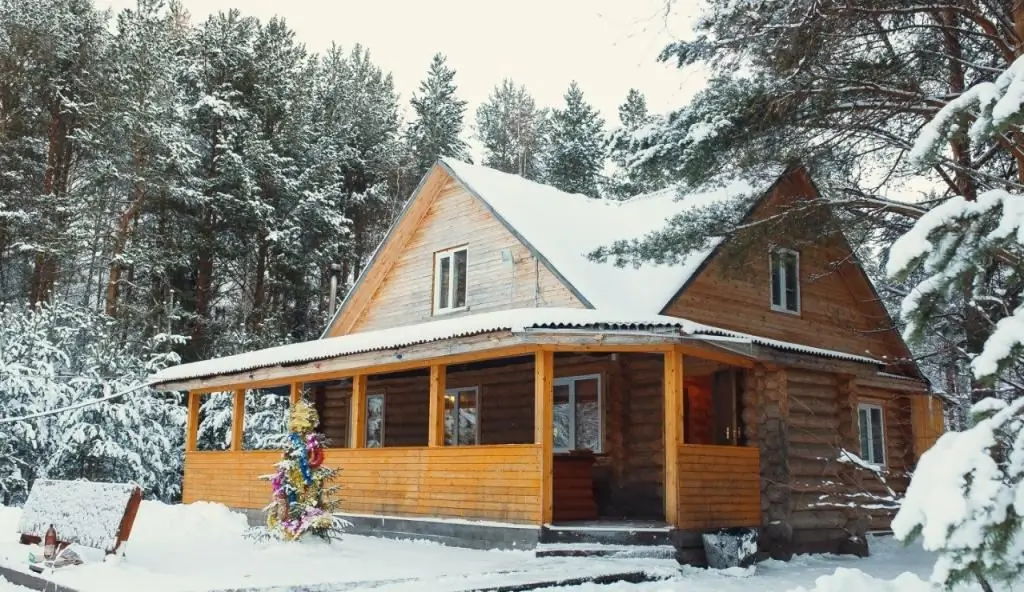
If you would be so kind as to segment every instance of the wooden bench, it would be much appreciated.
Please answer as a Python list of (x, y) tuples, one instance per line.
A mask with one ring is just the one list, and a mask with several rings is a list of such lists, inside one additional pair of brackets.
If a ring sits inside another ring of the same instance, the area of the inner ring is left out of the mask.
[(39, 544), (52, 523), (58, 537), (58, 549), (74, 544), (103, 550), (108, 554), (114, 554), (122, 544), (128, 540), (142, 497), (141, 489), (133, 484), (37, 479), (33, 486), (23, 509), (18, 528), (21, 544)]

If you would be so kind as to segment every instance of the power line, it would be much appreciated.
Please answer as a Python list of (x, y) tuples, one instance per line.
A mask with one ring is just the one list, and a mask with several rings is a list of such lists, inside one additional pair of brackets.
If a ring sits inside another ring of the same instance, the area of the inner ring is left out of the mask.
[(4, 418), (0, 418), (0, 424), (5, 424), (48, 416), (79, 409), (109, 401), (121, 397), (150, 386), (150, 383), (142, 383), (129, 389), (123, 391), (87, 401), (83, 401), (75, 404), (60, 408), (40, 412), (18, 417)]

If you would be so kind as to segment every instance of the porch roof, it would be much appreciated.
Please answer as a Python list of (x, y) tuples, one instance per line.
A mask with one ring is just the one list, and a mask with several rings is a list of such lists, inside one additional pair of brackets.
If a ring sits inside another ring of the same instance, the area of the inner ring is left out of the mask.
[(727, 330), (665, 315), (616, 313), (590, 309), (544, 308), (506, 310), (448, 318), (414, 325), (358, 333), (268, 348), (251, 352), (170, 367), (152, 374), (148, 382), (153, 386), (238, 373), (279, 366), (287, 366), (338, 358), (355, 354), (394, 349), (469, 336), (505, 331), (515, 334), (564, 330), (599, 330), (614, 333), (642, 333), (651, 337), (664, 336), (667, 343), (678, 337), (697, 337), (712, 343), (718, 338), (728, 339), (731, 343), (752, 344), (787, 351), (867, 364), (884, 365), (881, 360), (865, 356), (790, 343)]

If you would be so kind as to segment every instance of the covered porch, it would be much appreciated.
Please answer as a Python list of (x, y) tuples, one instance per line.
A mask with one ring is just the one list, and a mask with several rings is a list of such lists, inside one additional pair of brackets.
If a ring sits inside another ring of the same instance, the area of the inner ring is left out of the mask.
[[(325, 462), (340, 469), (342, 513), (355, 519), (455, 523), (534, 530), (570, 525), (645, 524), (655, 528), (690, 531), (761, 524), (761, 472), (755, 420), (760, 393), (753, 359), (685, 335), (607, 327), (596, 330), (572, 330), (490, 331), (378, 351), (369, 351), (318, 360), (182, 379), (160, 385), (163, 390), (189, 390), (189, 416), (182, 501), (216, 501), (235, 508), (257, 511), (268, 503), (269, 485), (260, 479), (280, 457), (280, 450), (260, 449), (246, 441), (246, 402), (269, 397), (305, 398), (319, 409), (321, 429), (330, 440)], [(231, 397), (230, 439), (222, 446), (201, 446), (197, 428), (204, 396)]]

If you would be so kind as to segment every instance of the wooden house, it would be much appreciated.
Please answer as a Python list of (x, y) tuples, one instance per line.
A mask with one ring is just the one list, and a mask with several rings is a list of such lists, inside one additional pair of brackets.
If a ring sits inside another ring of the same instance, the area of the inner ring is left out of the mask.
[[(658, 230), (673, 213), (746, 194), (758, 196), (747, 220), (763, 219), (778, 208), (817, 195), (804, 168), (789, 169), (762, 184), (737, 181), (677, 200), (670, 190), (619, 202), (588, 199), (482, 167), (442, 159), (429, 171), (320, 340), (172, 367), (151, 377), (158, 389), (190, 393), (183, 501), (210, 500), (255, 513), (268, 502), (269, 484), (259, 479), (280, 456), (279, 450), (249, 450), (243, 437), (245, 400), (250, 397), (306, 397), (315, 403), (332, 446), (325, 462), (341, 468), (342, 510), (358, 531), (431, 537), (459, 545), (529, 546), (548, 540), (573, 540), (572, 533), (624, 531), (637, 539), (671, 540), (686, 558), (700, 561), (699, 533), (726, 527), (760, 527), (762, 548), (778, 558), (809, 551), (864, 552), (864, 532), (887, 528), (891, 506), (884, 498), (906, 487), (905, 473), (942, 430), (942, 409), (918, 373), (903, 341), (841, 234), (824, 234), (817, 243), (788, 249), (785, 236), (766, 237), (728, 258), (729, 244), (714, 241), (675, 264), (618, 267), (587, 258), (593, 248)], [(201, 397), (228, 392), (235, 399), (232, 438), (225, 450), (197, 450)]]

